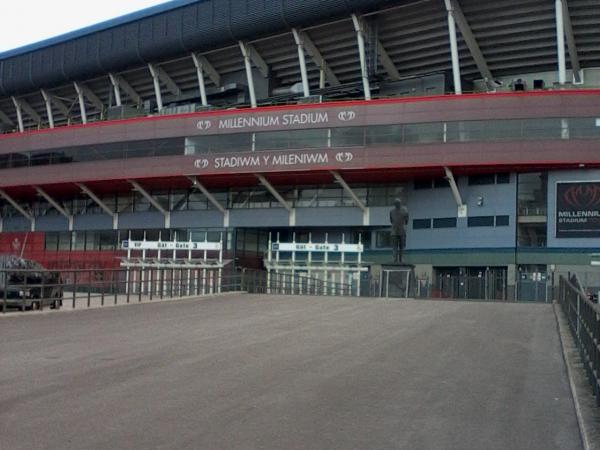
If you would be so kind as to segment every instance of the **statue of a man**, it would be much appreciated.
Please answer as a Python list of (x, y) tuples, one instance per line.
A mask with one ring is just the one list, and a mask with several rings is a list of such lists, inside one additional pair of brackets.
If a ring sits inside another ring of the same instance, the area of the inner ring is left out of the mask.
[(394, 201), (394, 208), (390, 212), (391, 234), (391, 240), (393, 252), (393, 258), (395, 263), (402, 263), (402, 255), (406, 242), (405, 222), (406, 222), (407, 215), (403, 208), (402, 202), (398, 197)]

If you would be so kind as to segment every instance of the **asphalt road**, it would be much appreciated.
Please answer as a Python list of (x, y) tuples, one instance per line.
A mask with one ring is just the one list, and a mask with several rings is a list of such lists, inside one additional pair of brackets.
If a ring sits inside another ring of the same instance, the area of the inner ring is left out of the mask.
[(496, 304), (422, 301), (387, 301), (372, 299), (295, 298), (233, 295), (217, 298), (90, 310), (15, 316), (0, 320), (0, 449), (388, 449), (582, 449), (551, 305)]

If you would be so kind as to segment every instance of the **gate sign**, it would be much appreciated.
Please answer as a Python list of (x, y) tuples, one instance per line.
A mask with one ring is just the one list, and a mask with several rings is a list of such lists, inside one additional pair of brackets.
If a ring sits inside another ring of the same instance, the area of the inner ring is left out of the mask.
[(272, 243), (272, 251), (287, 252), (323, 252), (327, 253), (331, 252), (348, 253), (363, 253), (363, 244), (352, 244), (308, 243)]
[(199, 242), (173, 241), (144, 241), (124, 240), (122, 243), (122, 249), (125, 250), (186, 250), (184, 251), (194, 250), (221, 251), (221, 242), (209, 242), (203, 241)]
[(556, 213), (556, 238), (593, 238), (600, 237), (600, 181), (598, 182), (561, 182), (557, 183)]

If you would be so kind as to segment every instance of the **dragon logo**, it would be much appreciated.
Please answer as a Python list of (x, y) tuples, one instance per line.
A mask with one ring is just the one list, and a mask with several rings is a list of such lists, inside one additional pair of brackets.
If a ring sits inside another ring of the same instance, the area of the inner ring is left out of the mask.
[(339, 120), (345, 122), (351, 121), (355, 119), (357, 114), (353, 111), (340, 111), (338, 115)]
[(197, 128), (200, 130), (204, 131), (209, 130), (212, 126), (212, 122), (209, 120), (202, 120), (197, 122)]
[(354, 156), (351, 152), (341, 152), (336, 154), (335, 158), (337, 162), (344, 163), (350, 162), (353, 160)]
[(579, 185), (575, 185), (567, 189), (563, 194), (565, 203), (572, 208), (581, 210), (597, 208), (600, 207), (600, 184), (589, 184), (585, 185), (581, 184)]
[(199, 159), (195, 160), (194, 164), (197, 169), (206, 169), (209, 165), (209, 161), (206, 159)]

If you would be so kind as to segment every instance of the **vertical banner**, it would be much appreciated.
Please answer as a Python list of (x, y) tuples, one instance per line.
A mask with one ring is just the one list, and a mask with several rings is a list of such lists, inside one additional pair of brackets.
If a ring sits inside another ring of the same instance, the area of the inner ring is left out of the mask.
[(595, 238), (600, 237), (600, 182), (558, 182), (556, 190), (556, 238)]

